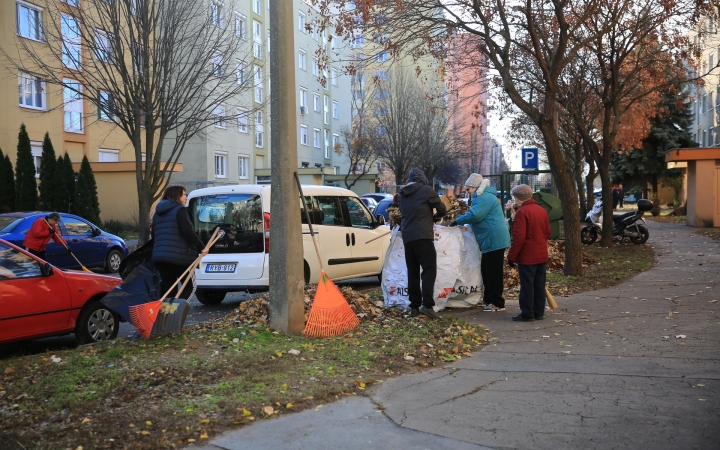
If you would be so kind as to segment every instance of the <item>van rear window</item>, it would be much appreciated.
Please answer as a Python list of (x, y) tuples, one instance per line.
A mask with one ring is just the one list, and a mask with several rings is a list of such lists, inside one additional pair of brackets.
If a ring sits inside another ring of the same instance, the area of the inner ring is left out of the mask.
[(262, 212), (261, 197), (256, 194), (223, 194), (209, 195), (192, 198), (189, 203), (189, 209), (195, 228), (203, 242), (207, 242), (217, 225), (225, 232), (225, 236), (221, 239), (211, 248), (210, 253), (257, 253), (264, 252), (264, 242)]

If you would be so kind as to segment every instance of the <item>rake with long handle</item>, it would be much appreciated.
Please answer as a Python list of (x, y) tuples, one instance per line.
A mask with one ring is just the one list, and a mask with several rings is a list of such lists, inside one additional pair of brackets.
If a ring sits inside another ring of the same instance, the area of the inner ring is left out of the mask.
[(309, 228), (311, 236), (321, 270), (324, 274), (324, 270), (318, 246), (315, 237), (309, 213), (304, 196), (297, 172), (294, 173), (294, 174), (298, 187), (303, 208)]
[[(93, 272), (84, 266), (74, 254), (66, 243), (62, 244), (80, 266), (83, 271), (86, 272), (93, 273)], [(50, 224), (46, 221), (48, 220), (44, 219), (45, 223), (50, 227)]]

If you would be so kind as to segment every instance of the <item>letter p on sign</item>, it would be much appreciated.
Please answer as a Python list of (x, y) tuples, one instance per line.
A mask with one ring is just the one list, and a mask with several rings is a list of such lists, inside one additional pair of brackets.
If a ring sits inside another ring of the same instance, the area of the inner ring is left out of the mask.
[(522, 169), (533, 169), (538, 170), (538, 148), (522, 148)]

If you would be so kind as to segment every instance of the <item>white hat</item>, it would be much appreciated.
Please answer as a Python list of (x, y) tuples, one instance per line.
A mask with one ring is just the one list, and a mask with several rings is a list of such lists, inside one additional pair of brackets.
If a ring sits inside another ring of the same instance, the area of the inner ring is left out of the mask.
[(483, 180), (483, 179), (482, 175), (476, 173), (472, 173), (469, 177), (465, 183), (466, 188), (467, 187), (476, 187), (476, 188), (480, 186)]

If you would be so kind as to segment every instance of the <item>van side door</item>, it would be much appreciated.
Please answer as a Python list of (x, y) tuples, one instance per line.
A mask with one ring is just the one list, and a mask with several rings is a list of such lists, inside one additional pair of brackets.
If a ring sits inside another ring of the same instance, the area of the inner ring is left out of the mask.
[[(347, 277), (351, 274), (352, 254), (350, 235), (343, 213), (340, 196), (315, 196), (314, 199), (321, 214), (320, 220), (321, 224), (316, 226), (319, 239), (318, 243), (322, 260), (326, 272), (332, 279)], [(308, 239), (303, 241), (312, 245), (312, 241)], [(318, 280), (310, 279), (313, 283)]]
[(359, 276), (376, 275), (381, 273), (388, 239), (376, 239), (389, 231), (388, 227), (378, 227), (377, 222), (364, 203), (355, 197), (343, 197), (343, 202), (349, 218), (352, 254), (352, 265), (351, 272), (353, 276)]

